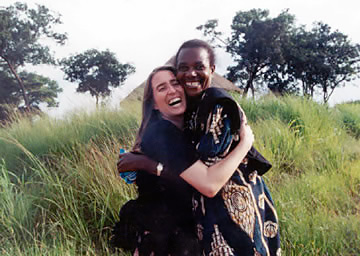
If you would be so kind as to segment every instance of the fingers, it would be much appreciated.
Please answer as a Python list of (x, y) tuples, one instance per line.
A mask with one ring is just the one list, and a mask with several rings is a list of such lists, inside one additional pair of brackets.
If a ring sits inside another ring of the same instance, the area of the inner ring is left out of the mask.
[(253, 142), (255, 138), (252, 130), (250, 126), (248, 125), (246, 125), (247, 131), (247, 135), (252, 142)]
[(241, 107), (239, 105), (239, 111), (241, 112), (242, 116), (241, 128), (239, 132), (240, 133), (240, 137), (241, 139), (246, 137), (249, 141), (253, 142), (254, 140), (254, 135), (251, 128), (248, 123), (247, 117), (245, 113)]
[(124, 156), (127, 154), (125, 153), (121, 153), (120, 155), (119, 153), (119, 158), (117, 162), (117, 169), (119, 173), (125, 171), (123, 167), (125, 166), (123, 166), (124, 164)]
[(133, 171), (137, 169), (135, 168), (134, 167), (134, 163), (136, 167), (136, 162), (138, 158), (134, 153), (126, 152), (128, 153), (121, 153), (119, 154), (119, 158), (117, 162), (117, 168), (119, 173), (124, 172)]
[(243, 123), (241, 128), (239, 132), (240, 138), (241, 140), (245, 139), (249, 141), (252, 144), (254, 140), (254, 136), (253, 132), (251, 128), (247, 123)]
[(118, 172), (121, 172), (122, 170), (122, 163), (120, 158), (117, 163), (117, 168)]
[(247, 118), (245, 114), (243, 114), (243, 121), (244, 125), (248, 125), (248, 123)]
[(239, 110), (242, 114), (242, 123), (246, 123), (245, 124), (247, 123), (247, 118), (245, 113), (241, 107), (239, 105)]
[(126, 163), (122, 163), (124, 162), (121, 160), (120, 159), (117, 163), (117, 169), (119, 173), (131, 171), (130, 169), (126, 167)]

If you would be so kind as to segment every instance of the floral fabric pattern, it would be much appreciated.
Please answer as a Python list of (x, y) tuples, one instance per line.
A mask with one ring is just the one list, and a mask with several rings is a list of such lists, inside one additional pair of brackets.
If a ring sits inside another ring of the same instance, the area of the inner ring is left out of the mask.
[[(281, 255), (280, 245), (278, 219), (269, 191), (261, 176), (250, 166), (246, 158), (231, 178), (214, 198), (208, 198), (195, 191), (193, 197), (193, 209), (198, 229), (198, 236), (201, 241), (204, 255), (255, 255), (270, 256)], [(192, 136), (191, 140), (196, 147), (202, 161), (210, 166), (224, 158), (239, 140), (238, 135), (234, 131), (232, 115), (239, 115), (239, 110), (230, 108), (222, 104), (214, 104), (207, 116), (201, 116), (201, 111), (197, 108), (190, 109), (187, 114), (188, 118), (185, 122), (185, 132)], [(204, 94), (196, 106), (201, 106), (206, 93)]]

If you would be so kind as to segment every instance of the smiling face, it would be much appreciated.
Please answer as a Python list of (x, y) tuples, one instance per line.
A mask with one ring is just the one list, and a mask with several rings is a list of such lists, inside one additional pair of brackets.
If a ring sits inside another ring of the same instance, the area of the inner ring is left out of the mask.
[(151, 82), (153, 92), (154, 104), (154, 108), (160, 111), (163, 117), (171, 121), (183, 115), (186, 109), (186, 102), (184, 90), (172, 72), (165, 70), (160, 71), (153, 75)]
[(188, 96), (195, 96), (199, 95), (202, 91), (206, 89), (210, 86), (213, 73), (215, 69), (215, 65), (211, 65), (208, 51), (205, 48), (197, 47), (195, 48), (185, 48), (181, 49), (178, 55), (177, 60), (177, 78), (184, 87)]

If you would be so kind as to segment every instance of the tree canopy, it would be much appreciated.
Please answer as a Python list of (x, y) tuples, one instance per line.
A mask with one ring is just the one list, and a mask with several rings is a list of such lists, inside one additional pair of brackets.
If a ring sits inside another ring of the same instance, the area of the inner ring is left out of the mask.
[[(225, 45), (217, 45), (225, 48), (228, 53), (230, 53), (236, 65), (228, 67), (228, 72), (227, 76), (230, 80), (239, 85), (239, 87), (244, 89), (245, 97), (250, 88), (254, 93), (254, 82), (264, 79), (264, 75), (271, 65), (281, 64), (285, 61), (282, 52), (282, 43), (287, 40), (288, 34), (290, 29), (293, 25), (294, 20), (294, 16), (285, 11), (275, 18), (270, 18), (268, 10), (255, 9), (248, 11), (240, 11), (236, 13), (231, 26), (232, 31), (231, 36), (222, 41)], [(214, 42), (214, 36), (219, 37), (223, 33), (216, 31), (217, 24), (217, 20), (210, 20), (204, 25), (196, 28), (203, 31), (204, 35), (211, 37), (210, 41)]]
[(330, 26), (321, 22), (316, 22), (311, 31), (307, 31), (302, 27), (297, 30), (293, 35), (291, 46), (287, 50), (287, 54), (289, 70), (288, 73), (300, 82), (303, 93), (312, 97), (317, 89), (323, 94), (323, 101), (327, 102), (334, 91), (337, 87), (345, 85), (345, 82), (355, 79), (360, 70), (360, 56), (359, 52), (360, 48), (358, 44), (352, 45), (347, 36), (337, 31), (332, 32)]
[[(17, 85), (20, 89), (26, 108), (30, 108), (33, 100), (29, 98), (29, 91), (24, 82), (19, 74), (19, 68), (27, 64), (37, 65), (38, 64), (56, 64), (55, 60), (48, 46), (44, 44), (42, 39), (47, 38), (52, 40), (59, 44), (63, 44), (67, 38), (66, 34), (57, 32), (52, 28), (56, 25), (61, 24), (60, 16), (51, 12), (48, 8), (42, 5), (37, 5), (37, 9), (31, 9), (24, 3), (17, 2), (13, 5), (0, 10), (0, 59), (7, 67), (16, 80)], [(12, 82), (11, 86), (16, 86)]]
[(78, 54), (62, 59), (60, 63), (65, 74), (65, 79), (70, 81), (78, 83), (77, 91), (82, 93), (89, 92), (92, 96), (96, 98), (96, 105), (98, 105), (99, 97), (105, 97), (110, 95), (111, 91), (111, 87), (116, 88), (123, 84), (130, 74), (135, 73), (135, 67), (130, 64), (121, 64), (117, 59), (114, 53), (110, 52), (109, 50), (101, 51), (95, 49), (91, 49), (79, 54)]
[(345, 82), (355, 78), (359, 71), (360, 56), (358, 44), (351, 44), (346, 35), (338, 31), (332, 32), (330, 26), (321, 22), (315, 23), (311, 31), (306, 31), (304, 26), (296, 27), (294, 23), (295, 17), (286, 10), (282, 12), (275, 18), (270, 18), (268, 10), (256, 9), (248, 11), (240, 11), (236, 13), (231, 26), (231, 36), (223, 39), (223, 33), (217, 30), (218, 20), (210, 20), (206, 23), (198, 27), (214, 46), (223, 48), (231, 55), (235, 65), (228, 67), (227, 77), (241, 88), (243, 88), (245, 97), (249, 89), (255, 91), (254, 83), (261, 85), (266, 84), (269, 89), (278, 94), (301, 92), (305, 95), (313, 96), (316, 89), (323, 93), (323, 99), (326, 103), (334, 90)]
[[(46, 104), (47, 107), (54, 107), (58, 106), (58, 102), (56, 101), (57, 95), (63, 90), (58, 86), (57, 82), (46, 77), (30, 72), (23, 71), (18, 74), (27, 89), (27, 95), (29, 102), (30, 110), (36, 110), (36, 112), (40, 110), (40, 104)], [(8, 70), (0, 66), (0, 120), (4, 120), (8, 118), (8, 114), (12, 112), (16, 109), (25, 110), (26, 106), (22, 104), (21, 96), (22, 92), (19, 86), (17, 86), (17, 82), (15, 78), (10, 74)]]

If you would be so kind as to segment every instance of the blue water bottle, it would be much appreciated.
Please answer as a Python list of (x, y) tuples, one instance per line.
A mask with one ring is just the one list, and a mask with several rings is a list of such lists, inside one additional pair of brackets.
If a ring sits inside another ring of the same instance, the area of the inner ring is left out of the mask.
[[(120, 176), (127, 184), (131, 184), (135, 182), (136, 180), (137, 175), (137, 171), (130, 171), (126, 172), (122, 172), (121, 171)], [(125, 149), (120, 149), (119, 153), (121, 154), (126, 152)]]

